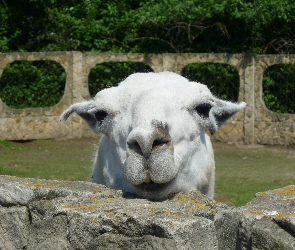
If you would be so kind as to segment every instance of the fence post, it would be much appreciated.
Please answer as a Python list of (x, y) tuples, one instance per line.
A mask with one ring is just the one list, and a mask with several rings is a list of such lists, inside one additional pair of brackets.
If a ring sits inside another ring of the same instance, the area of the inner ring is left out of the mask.
[[(83, 54), (80, 52), (72, 51), (71, 54), (71, 61), (69, 62), (71, 65), (69, 69), (70, 76), (68, 76), (71, 80), (72, 90), (71, 88), (72, 94), (72, 98), (71, 103), (75, 103), (83, 100), (82, 96), (83, 92), (82, 75), (83, 68), (82, 64)], [(75, 138), (81, 138), (82, 136), (82, 120), (77, 114), (73, 114), (71, 122), (72, 122), (72, 137)]]
[(255, 112), (255, 95), (254, 91), (255, 87), (255, 80), (256, 66), (255, 55), (253, 54), (248, 54), (250, 55), (245, 55), (243, 59), (244, 73), (244, 99), (247, 104), (244, 115), (244, 143), (247, 144), (254, 144), (254, 134)]

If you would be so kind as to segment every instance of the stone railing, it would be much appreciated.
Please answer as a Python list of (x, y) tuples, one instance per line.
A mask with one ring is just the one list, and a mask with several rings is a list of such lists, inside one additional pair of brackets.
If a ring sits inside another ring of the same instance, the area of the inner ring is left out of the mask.
[(67, 74), (64, 95), (57, 105), (47, 108), (36, 108), (16, 109), (8, 108), (0, 99), (0, 139), (17, 140), (56, 138), (72, 138), (93, 136), (92, 132), (78, 116), (74, 115), (65, 123), (61, 124), (58, 119), (61, 112), (74, 102), (90, 98), (88, 87), (88, 76), (91, 69), (97, 64), (108, 62), (141, 62), (147, 64), (156, 72), (167, 70), (179, 73), (187, 64), (196, 63), (222, 63), (231, 65), (237, 68), (240, 78), (239, 101), (245, 101), (248, 105), (244, 112), (240, 112), (235, 116), (215, 135), (216, 139), (228, 142), (235, 142), (249, 144), (295, 144), (295, 114), (278, 114), (267, 109), (262, 98), (262, 80), (265, 69), (270, 66), (277, 64), (295, 64), (295, 55), (266, 55), (244, 54), (114, 54), (69, 52), (35, 52), (33, 53), (0, 53), (0, 75), (8, 63), (21, 60), (51, 60), (61, 64)]
[(4, 250), (25, 249), (122, 249), (181, 249), (185, 250), (194, 249), (206, 250), (281, 249), (295, 249), (295, 186), (290, 186), (257, 194), (255, 198), (243, 207), (229, 207), (211, 200), (197, 192), (180, 193), (160, 202), (156, 202), (123, 195), (121, 191), (109, 189), (102, 185), (84, 182), (56, 181), (49, 181), (34, 179), (24, 179), (8, 176), (0, 176), (0, 249)]

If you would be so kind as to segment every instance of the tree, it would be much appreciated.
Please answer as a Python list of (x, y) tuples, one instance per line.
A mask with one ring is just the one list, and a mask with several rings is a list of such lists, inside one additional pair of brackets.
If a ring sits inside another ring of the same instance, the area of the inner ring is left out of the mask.
[(172, 0), (160, 1), (151, 0), (142, 2), (140, 8), (130, 12), (133, 17), (133, 23), (137, 24), (134, 32), (130, 33), (130, 40), (134, 41), (139, 48), (146, 48), (153, 49), (155, 44), (159, 45), (161, 52), (163, 50), (171, 52), (204, 52), (251, 53), (294, 53), (295, 41), (295, 35), (292, 31), (295, 23), (294, 11), (295, 5), (292, 0), (280, 1), (273, 0), (267, 1), (263, 0), (249, 1), (235, 0), (183, 1)]
[(141, 52), (158, 53), (169, 52), (173, 53), (184, 52), (205, 52), (216, 53), (220, 52), (233, 53), (294, 53), (295, 37), (293, 30), (295, 23), (295, 5), (292, 0), (279, 1), (275, 0), (257, 0), (253, 1), (243, 0), (177, 0), (165, 0), (161, 1), (151, 0), (114, 0), (110, 1), (94, 0), (67, 0), (63, 1), (53, 0), (11, 0), (0, 4), (1, 23), (0, 28), (0, 44), (7, 44), (0, 47), (1, 51), (62, 51), (67, 50), (115, 52)]

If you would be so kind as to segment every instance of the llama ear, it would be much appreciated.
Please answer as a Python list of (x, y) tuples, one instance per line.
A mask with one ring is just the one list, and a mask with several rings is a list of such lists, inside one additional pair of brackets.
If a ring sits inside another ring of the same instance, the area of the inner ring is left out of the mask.
[(224, 123), (237, 112), (244, 109), (245, 108), (247, 104), (244, 102), (242, 102), (238, 104), (227, 101), (224, 101), (220, 99), (216, 98), (214, 98), (215, 106), (214, 105), (210, 111), (209, 118), (209, 124), (208, 128), (211, 134), (215, 134)]
[(108, 114), (108, 112), (97, 108), (93, 100), (89, 101), (72, 104), (67, 110), (65, 110), (61, 115), (59, 120), (63, 122), (67, 120), (70, 115), (74, 112), (75, 112), (87, 122), (90, 127), (94, 132), (99, 133), (100, 131), (101, 124)]

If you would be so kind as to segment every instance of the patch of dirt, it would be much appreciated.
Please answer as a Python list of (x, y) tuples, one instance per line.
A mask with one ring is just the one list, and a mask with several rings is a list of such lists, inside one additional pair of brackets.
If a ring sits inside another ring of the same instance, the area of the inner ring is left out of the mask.
[(214, 198), (216, 202), (218, 202), (229, 205), (230, 204), (232, 204), (232, 199), (224, 195), (220, 194), (215, 194)]
[(16, 146), (27, 147), (34, 147), (35, 145), (35, 141), (37, 140), (13, 140), (9, 142), (14, 143), (12, 144)]

